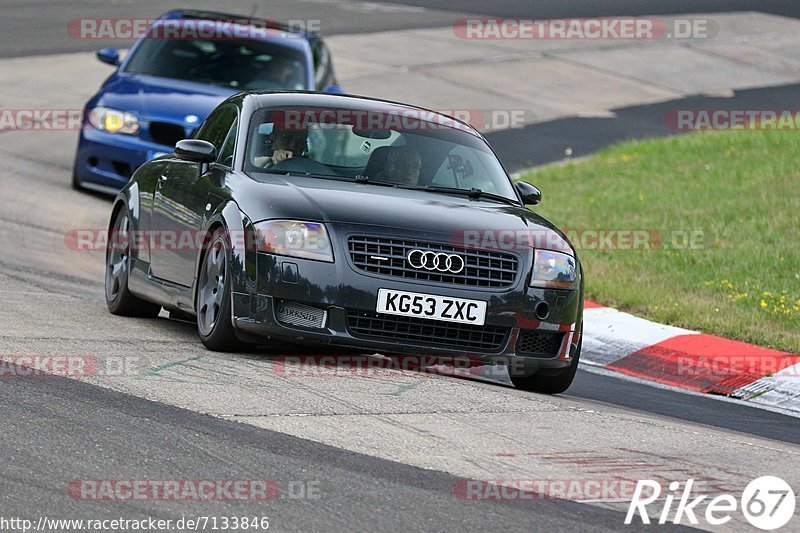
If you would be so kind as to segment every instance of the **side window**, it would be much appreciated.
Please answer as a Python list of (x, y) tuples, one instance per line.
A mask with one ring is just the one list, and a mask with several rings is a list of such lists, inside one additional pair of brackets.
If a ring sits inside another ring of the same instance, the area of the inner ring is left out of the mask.
[(222, 152), (224, 143), (233, 123), (237, 118), (237, 111), (235, 106), (225, 106), (214, 111), (204, 122), (197, 133), (196, 138), (207, 141), (215, 146), (218, 154)]
[(238, 119), (235, 119), (229, 131), (221, 149), (218, 154), (217, 163), (229, 167), (231, 167), (233, 163), (234, 150), (235, 146), (238, 128)]

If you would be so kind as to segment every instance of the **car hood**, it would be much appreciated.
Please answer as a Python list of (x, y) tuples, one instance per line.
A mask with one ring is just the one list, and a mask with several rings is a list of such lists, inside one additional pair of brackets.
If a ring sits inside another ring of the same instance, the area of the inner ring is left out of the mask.
[[(141, 118), (161, 120), (198, 126), (213, 109), (227, 97), (238, 92), (232, 88), (145, 75), (130, 75), (122, 73), (108, 80), (96, 104), (130, 112)], [(187, 120), (192, 115), (197, 118)]]
[(249, 186), (263, 189), (234, 195), (245, 214), (254, 222), (270, 218), (294, 219), (326, 222), (342, 228), (352, 225), (400, 229), (437, 240), (483, 248), (517, 249), (524, 248), (543, 248), (574, 253), (564, 234), (544, 218), (523, 207), (502, 204), (491, 200), (474, 200), (463, 197), (423, 191), (416, 191), (336, 180), (268, 175), (260, 175), (267, 183), (250, 181)]

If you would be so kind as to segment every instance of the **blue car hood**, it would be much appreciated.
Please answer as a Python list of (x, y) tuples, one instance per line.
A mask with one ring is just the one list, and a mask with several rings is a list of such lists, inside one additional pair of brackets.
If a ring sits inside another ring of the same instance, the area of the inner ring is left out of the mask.
[[(238, 92), (235, 88), (231, 88), (187, 81), (143, 75), (128, 75), (123, 73), (112, 76), (106, 83), (101, 91), (100, 96), (96, 104), (128, 112), (149, 120), (161, 120), (196, 126), (200, 124), (213, 109), (227, 97)], [(185, 119), (191, 115), (197, 117), (195, 121)]]

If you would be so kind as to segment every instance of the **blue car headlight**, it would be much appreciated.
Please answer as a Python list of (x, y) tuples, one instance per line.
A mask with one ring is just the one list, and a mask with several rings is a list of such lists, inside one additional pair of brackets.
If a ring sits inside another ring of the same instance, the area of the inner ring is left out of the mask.
[(258, 250), (262, 252), (329, 262), (334, 262), (330, 240), (325, 225), (320, 223), (292, 220), (269, 220), (253, 224), (257, 232), (258, 244)]
[(575, 258), (569, 255), (563, 253), (546, 250), (536, 250), (532, 275), (530, 285), (537, 287), (545, 287), (569, 289), (577, 287), (578, 282), (578, 276), (577, 263)]
[(92, 109), (88, 114), (88, 120), (93, 127), (100, 131), (111, 133), (136, 134), (139, 130), (138, 118), (133, 114), (100, 106)]

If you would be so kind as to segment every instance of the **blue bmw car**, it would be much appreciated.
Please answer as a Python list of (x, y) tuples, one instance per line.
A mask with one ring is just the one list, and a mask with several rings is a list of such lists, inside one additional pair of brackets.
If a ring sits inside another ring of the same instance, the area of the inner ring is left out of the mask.
[(218, 104), (234, 93), (249, 90), (307, 90), (340, 93), (328, 48), (318, 33), (272, 21), (221, 13), (187, 10), (173, 10), (162, 15), (133, 46), (122, 62), (116, 49), (106, 48), (96, 52), (99, 60), (118, 67), (86, 105), (74, 164), (72, 184), (75, 189), (87, 189), (114, 194), (127, 183), (135, 170), (146, 161), (164, 153), (172, 153), (176, 142), (189, 137)]

